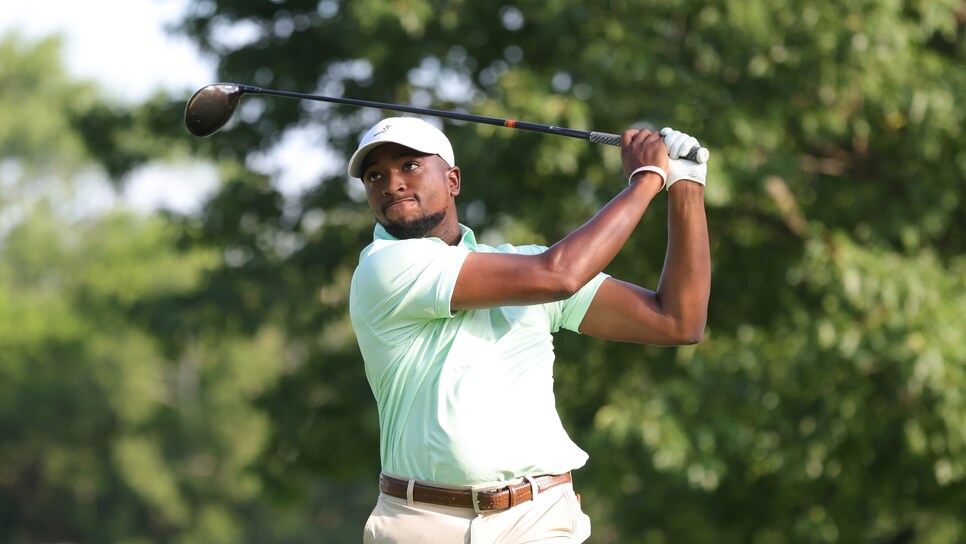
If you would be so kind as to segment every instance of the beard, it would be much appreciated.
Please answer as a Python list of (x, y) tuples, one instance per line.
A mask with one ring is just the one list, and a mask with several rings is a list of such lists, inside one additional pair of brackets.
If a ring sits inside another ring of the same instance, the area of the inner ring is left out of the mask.
[(416, 218), (396, 222), (386, 223), (380, 222), (387, 232), (394, 237), (400, 240), (419, 238), (423, 238), (443, 221), (446, 215), (446, 211), (441, 211), (437, 213), (424, 215)]

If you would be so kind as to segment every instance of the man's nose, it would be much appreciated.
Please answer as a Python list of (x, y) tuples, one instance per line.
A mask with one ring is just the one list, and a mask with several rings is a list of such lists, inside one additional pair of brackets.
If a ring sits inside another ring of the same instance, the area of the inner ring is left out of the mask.
[(395, 170), (391, 170), (387, 175), (387, 180), (384, 186), (384, 193), (389, 194), (399, 191), (406, 188), (406, 182), (401, 173)]

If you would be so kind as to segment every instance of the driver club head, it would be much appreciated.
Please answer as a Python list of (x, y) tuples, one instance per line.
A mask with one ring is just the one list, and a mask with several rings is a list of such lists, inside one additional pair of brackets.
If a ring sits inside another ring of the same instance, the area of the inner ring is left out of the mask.
[(215, 133), (230, 119), (237, 107), (245, 90), (239, 85), (227, 83), (215, 83), (207, 86), (195, 92), (187, 103), (185, 110), (185, 124), (190, 133), (199, 137), (204, 137)]

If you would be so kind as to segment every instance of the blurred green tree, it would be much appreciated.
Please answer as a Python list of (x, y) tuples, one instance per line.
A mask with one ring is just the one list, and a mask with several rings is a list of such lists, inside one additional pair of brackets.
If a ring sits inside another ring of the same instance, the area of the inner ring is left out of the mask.
[(66, 77), (60, 59), (60, 42), (54, 39), (33, 43), (14, 35), (0, 39), (0, 116), (0, 185), (4, 188), (0, 209), (0, 442), (0, 541), (14, 543), (50, 541), (93, 542), (234, 542), (258, 532), (235, 521), (260, 510), (261, 481), (251, 466), (267, 447), (271, 422), (252, 400), (277, 383), (283, 369), (284, 334), (280, 328), (265, 324), (249, 335), (233, 335), (183, 319), (179, 298), (192, 296), (219, 260), (216, 251), (179, 247), (180, 231), (162, 216), (142, 217), (123, 210), (79, 206), (96, 179), (122, 183), (118, 177), (140, 164), (185, 153), (187, 145), (165, 140), (165, 133), (184, 131), (170, 127), (153, 134), (147, 127), (167, 107), (183, 108), (180, 100), (159, 99), (129, 110), (103, 100), (94, 86)]

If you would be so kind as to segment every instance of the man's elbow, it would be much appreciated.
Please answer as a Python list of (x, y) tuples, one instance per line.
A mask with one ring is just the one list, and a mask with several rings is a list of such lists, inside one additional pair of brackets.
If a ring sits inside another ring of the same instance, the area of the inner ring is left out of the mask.
[(548, 252), (540, 255), (544, 258), (543, 276), (547, 279), (543, 284), (543, 291), (547, 297), (554, 301), (565, 300), (576, 294), (588, 282), (563, 262), (556, 253)]
[(702, 327), (701, 329), (693, 331), (689, 334), (682, 336), (679, 342), (679, 345), (693, 345), (699, 343), (703, 339), (704, 335), (704, 328)]
[(576, 295), (576, 293), (587, 283), (571, 276), (560, 279), (562, 280), (558, 283), (557, 300), (564, 300)]
[(689, 323), (681, 323), (676, 329), (674, 336), (675, 345), (693, 345), (698, 343), (703, 339), (705, 331), (706, 320), (702, 319)]

